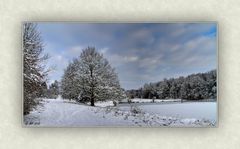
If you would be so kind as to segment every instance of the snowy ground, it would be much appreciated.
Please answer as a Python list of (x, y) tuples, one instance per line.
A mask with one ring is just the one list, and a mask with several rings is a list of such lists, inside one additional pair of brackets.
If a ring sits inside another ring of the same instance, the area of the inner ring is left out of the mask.
[(185, 127), (197, 127), (216, 126), (216, 111), (217, 107), (215, 102), (209, 102), (183, 103), (161, 104), (155, 103), (125, 104), (121, 104), (116, 107), (113, 107), (111, 102), (106, 102), (96, 103), (96, 107), (92, 107), (87, 105), (60, 99), (44, 99), (38, 107), (28, 115), (24, 116), (24, 124), (34, 126), (55, 127), (53, 126), (62, 127), (80, 127), (84, 126), (88, 127), (95, 126), (162, 126)]
[[(162, 115), (170, 117), (186, 118), (190, 118), (205, 119), (212, 120), (216, 121), (217, 111), (217, 107), (216, 102), (187, 102), (185, 103), (162, 103), (164, 104), (156, 103), (157, 104), (151, 103), (146, 103), (142, 104), (142, 103), (137, 104), (133, 104), (131, 105), (136, 105), (141, 109), (146, 112), (150, 114), (155, 114)], [(128, 104), (123, 104), (119, 106), (119, 109), (128, 111), (130, 108)]]

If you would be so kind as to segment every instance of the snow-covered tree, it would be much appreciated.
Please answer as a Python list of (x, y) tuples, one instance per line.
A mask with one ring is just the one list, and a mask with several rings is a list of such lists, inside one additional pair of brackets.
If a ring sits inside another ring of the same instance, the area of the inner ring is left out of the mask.
[(77, 78), (77, 69), (78, 63), (79, 63), (77, 59), (74, 59), (72, 63), (71, 61), (65, 70), (64, 69), (64, 74), (61, 81), (61, 94), (63, 98), (71, 100), (72, 99), (77, 100), (79, 95), (79, 90), (77, 83), (78, 85)]
[(89, 47), (84, 49), (78, 59), (75, 59), (73, 63), (71, 63), (65, 71), (62, 82), (63, 95), (70, 97), (70, 94), (74, 94), (71, 98), (83, 102), (89, 101), (91, 104), (91, 106), (94, 106), (95, 101), (112, 100), (119, 100), (125, 97), (124, 93), (120, 86), (117, 74), (116, 74), (114, 69), (111, 67), (109, 62), (104, 58), (102, 54), (98, 53), (94, 47)]
[[(151, 88), (149, 84), (144, 84), (143, 91), (143, 98), (151, 98)], [(133, 96), (133, 98), (134, 98), (134, 97)]]
[(177, 85), (174, 83), (173, 83), (170, 88), (169, 93), (169, 97), (175, 99), (173, 98), (177, 98), (178, 90)]
[(162, 99), (169, 98), (169, 95), (170, 87), (169, 83), (167, 79), (164, 79), (161, 83), (160, 81), (159, 87), (157, 89), (157, 93), (160, 99), (161, 98)]
[(94, 106), (94, 102), (97, 100), (110, 100), (121, 99), (123, 95), (123, 93), (120, 87), (119, 81), (114, 69), (111, 67), (109, 62), (100, 54), (92, 47), (88, 47), (87, 49), (83, 50), (83, 51), (80, 56), (79, 66), (78, 73), (77, 73), (79, 81), (79, 85), (81, 92), (80, 98), (87, 98), (91, 102), (91, 106)]
[(48, 90), (49, 98), (58, 98), (56, 97), (60, 94), (59, 91), (60, 93), (59, 88), (59, 83), (56, 79), (52, 84), (51, 83)]
[(48, 56), (43, 54), (43, 42), (39, 32), (37, 30), (37, 25), (33, 23), (24, 23), (23, 28), (23, 68), (23, 73), (24, 93), (24, 114), (28, 114), (29, 112), (36, 104), (35, 98), (37, 97), (41, 97), (43, 92), (42, 91), (46, 86), (46, 81), (47, 71), (45, 70), (45, 66), (43, 62), (48, 58)]

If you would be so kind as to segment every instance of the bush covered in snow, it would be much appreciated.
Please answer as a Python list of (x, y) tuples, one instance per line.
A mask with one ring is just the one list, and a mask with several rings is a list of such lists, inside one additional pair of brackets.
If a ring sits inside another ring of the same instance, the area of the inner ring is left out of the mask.
[(135, 114), (143, 113), (142, 112), (142, 111), (139, 107), (135, 106), (132, 105), (130, 109), (130, 113), (131, 112)]

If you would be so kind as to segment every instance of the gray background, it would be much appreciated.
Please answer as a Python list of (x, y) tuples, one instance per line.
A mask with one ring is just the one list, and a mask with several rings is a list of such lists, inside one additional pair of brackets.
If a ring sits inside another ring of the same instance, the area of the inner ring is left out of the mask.
[[(100, 0), (96, 1), (92, 0), (41, 0), (37, 1), (25, 0), (0, 0), (0, 72), (0, 149), (30, 149), (34, 148), (39, 149), (51, 149), (55, 148), (62, 149), (69, 148), (73, 149), (88, 148), (103, 148), (108, 149), (117, 148), (121, 149), (126, 148), (140, 149), (151, 148), (155, 149), (164, 148), (182, 148), (186, 149), (191, 148), (202, 148), (206, 149), (221, 148), (238, 148), (240, 144), (239, 138), (240, 136), (240, 113), (239, 109), (240, 103), (239, 92), (238, 88), (240, 84), (239, 78), (240, 74), (240, 58), (239, 48), (240, 46), (240, 8), (240, 1), (236, 0), (221, 1), (213, 0), (204, 1), (188, 0), (151, 0), (113, 0), (115, 1)], [(219, 128), (112, 128), (22, 128), (21, 123), (21, 57), (21, 21), (102, 21), (106, 22), (119, 21), (218, 21), (219, 25)]]

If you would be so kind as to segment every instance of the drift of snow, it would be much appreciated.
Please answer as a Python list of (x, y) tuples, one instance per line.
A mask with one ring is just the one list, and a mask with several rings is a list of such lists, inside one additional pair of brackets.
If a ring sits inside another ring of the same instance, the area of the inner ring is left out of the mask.
[[(84, 104), (80, 104), (72, 101), (64, 100), (60, 99), (43, 99), (37, 109), (24, 117), (24, 121), (25, 125), (51, 127), (57, 126), (58, 127), (65, 127), (102, 126), (166, 126), (187, 127), (191, 126), (196, 127), (211, 126), (215, 126), (216, 121), (212, 120), (192, 118), (182, 118), (169, 116), (165, 116), (158, 114), (154, 114), (148, 111), (140, 106), (135, 106), (133, 105), (129, 107), (129, 110), (121, 109), (121, 106), (113, 107), (114, 106), (100, 107), (92, 107)], [(104, 104), (100, 104), (101, 106)]]

